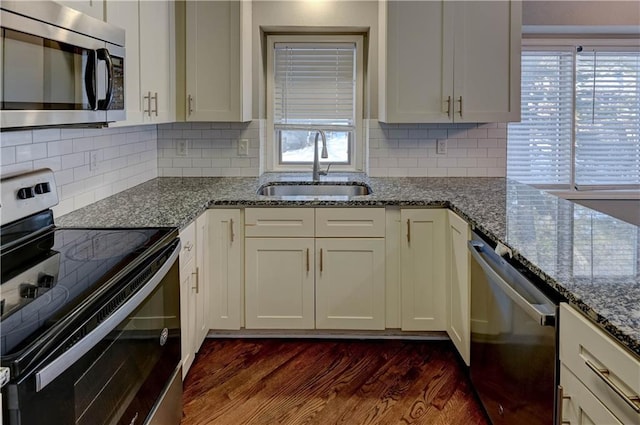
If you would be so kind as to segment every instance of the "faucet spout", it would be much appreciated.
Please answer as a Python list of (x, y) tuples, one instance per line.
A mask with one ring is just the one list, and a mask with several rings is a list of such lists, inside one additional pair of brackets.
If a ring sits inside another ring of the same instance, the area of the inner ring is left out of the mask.
[(312, 177), (313, 181), (319, 181), (321, 175), (319, 162), (318, 151), (318, 140), (320, 136), (322, 140), (322, 150), (321, 157), (325, 159), (328, 158), (328, 153), (327, 149), (326, 136), (323, 130), (318, 130), (315, 136), (314, 145), (314, 156)]

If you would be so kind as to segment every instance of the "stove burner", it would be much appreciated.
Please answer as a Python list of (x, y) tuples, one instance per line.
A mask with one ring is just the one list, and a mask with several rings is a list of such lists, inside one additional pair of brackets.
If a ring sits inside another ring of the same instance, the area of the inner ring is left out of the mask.
[(116, 231), (105, 233), (86, 235), (84, 240), (79, 240), (66, 252), (66, 257), (75, 261), (81, 261), (102, 260), (120, 256), (125, 252), (131, 252), (132, 248), (136, 248), (141, 246), (147, 242), (148, 237), (145, 233), (138, 231), (127, 231), (126, 233), (121, 231)]

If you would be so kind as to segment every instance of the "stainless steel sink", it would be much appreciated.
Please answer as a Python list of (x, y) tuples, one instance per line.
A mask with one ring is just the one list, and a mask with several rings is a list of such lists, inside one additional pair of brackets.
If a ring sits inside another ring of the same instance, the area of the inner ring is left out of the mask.
[(280, 184), (276, 185), (267, 185), (260, 188), (257, 193), (258, 195), (269, 196), (309, 196), (313, 197), (328, 196), (346, 197), (367, 195), (371, 194), (370, 188), (365, 185), (349, 185), (327, 184)]

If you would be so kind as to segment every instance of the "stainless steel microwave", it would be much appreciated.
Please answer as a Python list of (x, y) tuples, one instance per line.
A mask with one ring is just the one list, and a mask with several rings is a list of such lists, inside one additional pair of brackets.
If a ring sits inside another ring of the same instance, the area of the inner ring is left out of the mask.
[(2, 36), (0, 47), (0, 96), (1, 100), (0, 125), (1, 130), (13, 130), (27, 127), (72, 126), (101, 127), (108, 123), (126, 118), (124, 82), (125, 58), (125, 30), (51, 1), (2, 1), (0, 3), (0, 21)]

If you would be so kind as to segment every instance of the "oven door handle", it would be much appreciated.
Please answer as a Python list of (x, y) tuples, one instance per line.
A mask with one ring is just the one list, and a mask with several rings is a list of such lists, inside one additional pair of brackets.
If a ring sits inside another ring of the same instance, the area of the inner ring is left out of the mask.
[(54, 360), (38, 371), (35, 375), (36, 392), (39, 392), (59, 376), (95, 346), (100, 341), (110, 333), (138, 307), (158, 286), (167, 274), (177, 260), (180, 250), (180, 242), (178, 242), (168, 260), (164, 263), (147, 283), (126, 302), (109, 317), (68, 350)]

